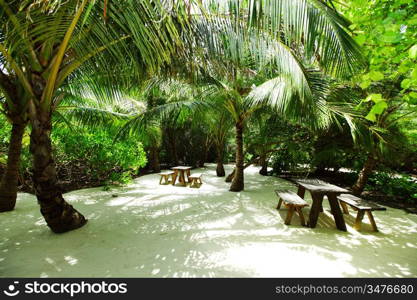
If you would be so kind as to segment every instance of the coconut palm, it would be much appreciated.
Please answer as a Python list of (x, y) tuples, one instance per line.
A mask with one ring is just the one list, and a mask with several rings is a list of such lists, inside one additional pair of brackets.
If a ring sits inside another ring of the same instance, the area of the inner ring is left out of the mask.
[(161, 64), (169, 62), (174, 47), (179, 41), (178, 27), (187, 23), (184, 17), (185, 5), (181, 1), (172, 7), (169, 1), (113, 1), (109, 7), (106, 1), (74, 0), (66, 1), (20, 1), (8, 2), (0, 0), (0, 40), (1, 82), (2, 90), (13, 91), (8, 93), (20, 99), (6, 97), (10, 107), (23, 107), (19, 113), (28, 114), (31, 127), (31, 141), (30, 150), (33, 156), (34, 184), (41, 212), (50, 228), (55, 232), (65, 232), (83, 226), (86, 222), (85, 217), (65, 201), (58, 187), (55, 167), (51, 147), (52, 113), (61, 100), (56, 94), (68, 80), (83, 76), (90, 76), (98, 80), (89, 83), (96, 87), (103, 83), (110, 87), (129, 83), (128, 78), (137, 78), (146, 73), (156, 72)]
[(236, 149), (236, 161), (235, 174), (230, 191), (240, 191), (244, 189), (243, 137), (245, 125), (252, 113), (266, 105), (273, 107), (282, 116), (306, 123), (312, 127), (327, 127), (332, 118), (331, 110), (326, 105), (326, 99), (314, 96), (323, 90), (323, 86), (306, 67), (318, 67), (322, 72), (335, 77), (346, 77), (364, 64), (358, 47), (346, 31), (350, 23), (336, 12), (327, 1), (316, 0), (248, 1), (206, 1), (209, 18), (195, 18), (192, 23), (192, 29), (195, 33), (193, 39), (189, 40), (188, 56), (193, 58), (185, 64), (199, 76), (204, 78), (211, 93), (210, 99), (223, 99), (223, 103), (218, 105), (227, 112), (235, 127)]

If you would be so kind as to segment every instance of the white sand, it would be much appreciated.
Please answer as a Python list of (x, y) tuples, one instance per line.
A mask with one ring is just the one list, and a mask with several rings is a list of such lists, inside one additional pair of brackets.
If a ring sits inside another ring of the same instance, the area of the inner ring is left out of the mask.
[(320, 216), (317, 228), (311, 229), (299, 226), (299, 219), (295, 215), (292, 226), (283, 225), (286, 210), (276, 211), (277, 198), (273, 192), (275, 188), (293, 187), (289, 182), (273, 177), (263, 177), (257, 174), (257, 168), (253, 167), (246, 170), (246, 190), (240, 193), (228, 192), (228, 185), (220, 178), (215, 177), (214, 165), (202, 170), (204, 185), (199, 189), (158, 185), (158, 175), (150, 175), (139, 178), (128, 187), (105, 192), (102, 188), (82, 190), (67, 194), (66, 198), (89, 219), (89, 223), (81, 229), (61, 235), (52, 234), (44, 223), (34, 196), (20, 193), (16, 211), (0, 214), (0, 276), (8, 277), (221, 277), (417, 277), (417, 216), (395, 209), (374, 213), (380, 232), (372, 233), (368, 224), (364, 224), (362, 232), (356, 232), (352, 227), (354, 220), (352, 215), (345, 218), (348, 225), (348, 232), (337, 231), (327, 207)]

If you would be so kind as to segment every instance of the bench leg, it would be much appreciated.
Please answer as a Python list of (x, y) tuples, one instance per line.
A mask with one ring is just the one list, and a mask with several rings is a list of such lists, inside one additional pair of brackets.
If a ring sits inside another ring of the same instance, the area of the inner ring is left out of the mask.
[(303, 214), (302, 209), (301, 207), (297, 207), (296, 210), (298, 215), (299, 215), (301, 223), (302, 226), (306, 226), (305, 219)]
[(163, 176), (161, 176), (160, 179), (159, 184), (162, 185)]
[(284, 201), (280, 198), (276, 209), (279, 210), (282, 204), (282, 201)]
[(290, 225), (291, 223), (292, 217), (295, 209), (294, 206), (290, 206), (286, 217), (285, 223), (286, 225)]
[(359, 231), (361, 230), (362, 219), (363, 219), (365, 211), (361, 210), (358, 210), (358, 212), (355, 222), (354, 228)]
[(340, 201), (340, 204), (342, 208), (344, 214), (349, 214), (349, 212), (348, 207), (346, 203)]
[(366, 212), (369, 220), (371, 224), (373, 231), (378, 232), (377, 226), (373, 216), (372, 213), (372, 211), (368, 210)]

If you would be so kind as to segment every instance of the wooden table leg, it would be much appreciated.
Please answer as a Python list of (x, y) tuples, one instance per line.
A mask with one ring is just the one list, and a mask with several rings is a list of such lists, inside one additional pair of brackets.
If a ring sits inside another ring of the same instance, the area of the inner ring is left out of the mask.
[(313, 202), (311, 208), (309, 216), (309, 221), (308, 226), (312, 228), (315, 228), (317, 223), (323, 199), (323, 195), (321, 194), (316, 193), (312, 192), (311, 194)]
[(304, 199), (305, 193), (305, 188), (303, 186), (299, 185), (298, 188), (298, 190), (297, 195), (303, 199)]
[(184, 170), (180, 170), (180, 175), (179, 182), (182, 183), (180, 184), (184, 186), (186, 185), (185, 178)]
[(190, 169), (188, 169), (186, 170), (187, 178), (187, 182), (190, 183), (190, 179), (189, 178), (191, 174)]
[(178, 176), (178, 170), (174, 170), (174, 173), (172, 181), (172, 185), (174, 186), (176, 182), (176, 180)]
[(342, 212), (340, 208), (339, 203), (337, 199), (337, 195), (333, 193), (329, 193), (328, 192), (327, 197), (329, 201), (331, 209), (336, 225), (337, 228), (342, 231), (347, 231), (346, 225), (344, 219)]

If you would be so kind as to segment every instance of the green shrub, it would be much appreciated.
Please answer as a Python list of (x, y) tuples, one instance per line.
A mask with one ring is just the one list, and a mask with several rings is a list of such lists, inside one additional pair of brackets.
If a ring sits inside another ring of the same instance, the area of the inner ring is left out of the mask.
[(367, 187), (368, 190), (374, 190), (379, 191), (387, 195), (397, 197), (403, 200), (408, 203), (417, 203), (417, 179), (407, 175), (402, 175), (394, 174), (386, 172), (375, 172), (369, 179)]
[(127, 183), (138, 171), (142, 167), (146, 166), (146, 155), (140, 142), (135, 139), (128, 139), (115, 142), (114, 138), (117, 133), (117, 129), (107, 128), (97, 128), (95, 129), (79, 128), (72, 130), (67, 127), (56, 127), (52, 133), (53, 144), (56, 160), (61, 165), (66, 165), (70, 166), (76, 164), (82, 167), (86, 175), (91, 177), (92, 180), (107, 182)]

